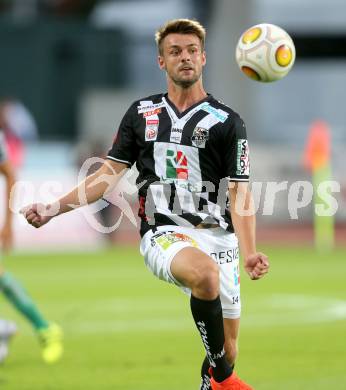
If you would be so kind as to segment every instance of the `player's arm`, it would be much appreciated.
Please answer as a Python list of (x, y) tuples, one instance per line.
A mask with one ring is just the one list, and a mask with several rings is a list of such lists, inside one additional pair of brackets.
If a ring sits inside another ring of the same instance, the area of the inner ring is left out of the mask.
[(239, 242), (240, 250), (244, 260), (244, 267), (250, 278), (254, 280), (259, 279), (267, 273), (269, 268), (269, 264), (267, 256), (257, 251), (256, 246), (256, 219), (253, 198), (247, 182), (230, 182), (229, 187), (230, 211), (233, 225)]
[(108, 153), (108, 157), (100, 168), (96, 172), (89, 176), (70, 192), (53, 203), (48, 205), (36, 204), (25, 207), (20, 211), (26, 218), (28, 222), (37, 228), (47, 223), (53, 217), (65, 213), (82, 206), (95, 202), (106, 195), (113, 190), (127, 168), (133, 165), (136, 160), (138, 155), (134, 130), (133, 118), (138, 116), (136, 103), (134, 103), (125, 114), (121, 122), (116, 136), (113, 142), (112, 147)]
[(129, 165), (115, 161), (106, 160), (98, 170), (85, 179), (77, 186), (68, 193), (56, 201), (47, 205), (35, 204), (24, 207), (21, 212), (30, 224), (37, 228), (45, 224), (54, 217), (94, 202), (98, 200), (113, 190), (126, 169)]
[(11, 193), (12, 188), (15, 182), (15, 176), (13, 167), (9, 160), (4, 161), (0, 162), (0, 174), (4, 176), (5, 180), (6, 190), (5, 198), (6, 200), (5, 213), (5, 217), (4, 224), (0, 232), (0, 240), (3, 250), (7, 251), (11, 248), (12, 244), (12, 216), (13, 216), (10, 205)]

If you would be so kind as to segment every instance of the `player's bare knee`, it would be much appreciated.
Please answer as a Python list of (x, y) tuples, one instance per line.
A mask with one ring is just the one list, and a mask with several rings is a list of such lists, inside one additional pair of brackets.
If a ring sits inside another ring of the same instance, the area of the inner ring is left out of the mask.
[(211, 263), (206, 266), (200, 268), (196, 273), (196, 279), (193, 294), (196, 293), (201, 299), (205, 299), (210, 300), (215, 299), (219, 294), (219, 270), (216, 264)]
[(238, 346), (237, 339), (231, 339), (226, 341), (225, 342), (224, 346), (225, 348), (226, 358), (230, 365), (234, 364), (238, 354)]

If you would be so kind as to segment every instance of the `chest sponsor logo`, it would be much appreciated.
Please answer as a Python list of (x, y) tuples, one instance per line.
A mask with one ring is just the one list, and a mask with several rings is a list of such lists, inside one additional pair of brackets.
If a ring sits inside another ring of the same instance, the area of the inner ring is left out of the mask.
[(193, 134), (191, 138), (192, 144), (192, 145), (197, 147), (200, 148), (205, 148), (206, 141), (209, 139), (209, 130), (205, 128), (201, 127), (196, 127), (193, 132)]
[(155, 173), (162, 183), (173, 183), (177, 184), (178, 182), (181, 188), (185, 183), (188, 186), (195, 187), (195, 186), (199, 188), (202, 181), (202, 177), (199, 159), (199, 149), (193, 146), (181, 145), (168, 142), (153, 142), (154, 149)]
[(156, 115), (161, 113), (161, 108), (157, 108), (157, 109), (150, 111), (145, 112), (143, 113), (143, 117), (145, 118)]
[(237, 146), (237, 175), (249, 175), (250, 171), (249, 152), (248, 141), (245, 139), (238, 139)]
[(159, 125), (159, 120), (157, 119), (148, 119), (146, 120), (145, 137), (145, 141), (155, 141), (157, 138), (158, 131)]
[(183, 130), (180, 128), (176, 128), (174, 126), (171, 130), (170, 138), (170, 142), (172, 142), (180, 144), (181, 143), (182, 135)]
[(188, 160), (186, 155), (182, 151), (176, 150), (172, 150), (168, 149), (166, 153), (166, 178), (173, 179), (179, 179), (188, 180)]
[(143, 105), (137, 106), (138, 114), (142, 114), (157, 110), (158, 109), (160, 109), (165, 106), (164, 102), (159, 103), (146, 105)]

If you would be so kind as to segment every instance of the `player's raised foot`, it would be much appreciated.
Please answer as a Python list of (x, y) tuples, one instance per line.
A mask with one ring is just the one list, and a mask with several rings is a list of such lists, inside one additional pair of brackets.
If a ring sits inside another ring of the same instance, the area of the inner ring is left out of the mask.
[(39, 329), (38, 334), (39, 340), (42, 346), (42, 357), (44, 361), (48, 364), (53, 364), (60, 360), (62, 356), (63, 352), (63, 343), (62, 345), (63, 334), (62, 329), (56, 324), (50, 323), (48, 327), (40, 330)]
[(216, 382), (214, 378), (212, 376), (210, 380), (212, 390), (253, 390), (253, 388), (244, 382), (237, 376), (235, 372), (233, 372), (231, 376), (221, 382)]

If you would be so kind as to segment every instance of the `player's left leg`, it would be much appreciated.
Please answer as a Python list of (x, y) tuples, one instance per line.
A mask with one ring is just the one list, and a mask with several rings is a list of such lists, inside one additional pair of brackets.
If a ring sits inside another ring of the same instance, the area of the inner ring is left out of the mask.
[(41, 313), (33, 300), (23, 287), (21, 283), (11, 274), (0, 267), (0, 289), (9, 302), (30, 322), (36, 331), (42, 346), (42, 358), (48, 363), (52, 363), (60, 359), (63, 351), (62, 344), (62, 331), (56, 324), (49, 323)]

